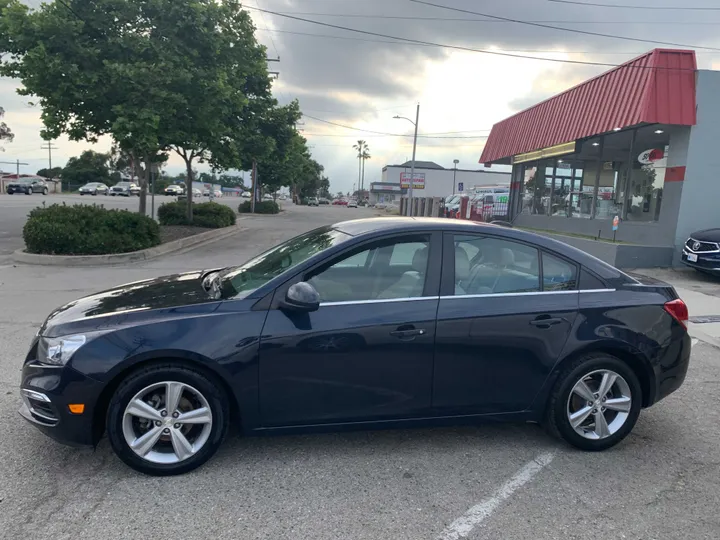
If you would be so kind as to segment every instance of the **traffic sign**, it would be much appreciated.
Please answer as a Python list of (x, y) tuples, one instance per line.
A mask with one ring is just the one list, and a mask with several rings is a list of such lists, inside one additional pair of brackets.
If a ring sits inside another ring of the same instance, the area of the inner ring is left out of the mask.
[(461, 192), (464, 190), (464, 184), (463, 182), (459, 182), (458, 185), (458, 191)]

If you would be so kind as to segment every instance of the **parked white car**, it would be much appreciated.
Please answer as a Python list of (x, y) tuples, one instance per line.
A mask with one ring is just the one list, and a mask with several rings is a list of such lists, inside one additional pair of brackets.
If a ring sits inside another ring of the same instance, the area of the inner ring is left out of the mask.
[(356, 199), (350, 199), (347, 204), (346, 206), (349, 208), (356, 208), (358, 207), (358, 203)]
[(241, 198), (251, 199), (251, 193), (248, 191), (246, 191), (241, 194)]

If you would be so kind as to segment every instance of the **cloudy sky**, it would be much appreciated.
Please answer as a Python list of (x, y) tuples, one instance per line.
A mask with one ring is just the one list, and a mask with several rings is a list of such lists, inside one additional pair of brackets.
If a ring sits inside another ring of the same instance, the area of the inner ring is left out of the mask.
[[(366, 163), (366, 183), (380, 180), (382, 166), (407, 161), (412, 153), (412, 124), (392, 116), (414, 117), (416, 103), (421, 103), (417, 160), (431, 160), (451, 169), (453, 159), (459, 159), (461, 168), (479, 168), (478, 160), (487, 134), (494, 123), (611, 67), (591, 64), (619, 64), (656, 47), (696, 49), (699, 69), (720, 69), (720, 3), (716, 0), (497, 0), (427, 0), (432, 3), (483, 14), (447, 10), (404, 0), (250, 0), (245, 5), (278, 13), (269, 15), (251, 9), (259, 41), (268, 47), (268, 57), (280, 57), (280, 63), (270, 63), (270, 69), (281, 72), (273, 90), (281, 104), (297, 98), (305, 115), (303, 128), (315, 158), (325, 166), (333, 191), (349, 191), (357, 180), (357, 160), (352, 146), (359, 138), (368, 142), (373, 158)], [(47, 164), (47, 152), (40, 149), (40, 111), (14, 92), (18, 82), (0, 78), (0, 105), (6, 109), (6, 121), (17, 135), (14, 142), (6, 145), (0, 161), (20, 160), (30, 164), (21, 170), (31, 173)], [(60, 165), (90, 145), (58, 139), (52, 165)], [(474, 49), (535, 57), (523, 58), (455, 49), (450, 47)], [(568, 31), (491, 18), (496, 17), (564, 28)], [(182, 171), (182, 163), (173, 158), (168, 167), (169, 172)], [(448, 47), (404, 42), (399, 37)], [(549, 61), (541, 59), (587, 62), (591, 65)], [(592, 35), (582, 32), (628, 37), (621, 39)], [(110, 142), (102, 141), (96, 148), (106, 151)], [(317, 25), (297, 18), (320, 22), (334, 27)], [(348, 29), (359, 30), (377, 35), (361, 34)], [(27, 0), (36, 6), (40, 0)]]

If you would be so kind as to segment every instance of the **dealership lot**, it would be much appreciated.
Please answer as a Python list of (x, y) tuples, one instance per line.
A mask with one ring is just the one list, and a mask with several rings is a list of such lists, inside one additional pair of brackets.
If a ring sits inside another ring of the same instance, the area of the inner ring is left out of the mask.
[[(255, 216), (240, 221), (245, 230), (220, 242), (138, 265), (100, 268), (43, 268), (0, 263), (0, 432), (0, 538), (49, 537), (62, 539), (125, 538), (429, 539), (470, 538), (717, 538), (720, 518), (714, 509), (720, 507), (720, 409), (713, 398), (720, 385), (720, 350), (700, 340), (695, 343), (688, 380), (678, 392), (642, 414), (633, 433), (617, 447), (601, 454), (582, 453), (564, 446), (533, 425), (488, 425), (427, 429), (247, 438), (231, 435), (212, 462), (192, 474), (171, 478), (150, 478), (134, 473), (113, 456), (105, 439), (96, 450), (64, 448), (39, 433), (17, 415), (19, 368), (32, 336), (51, 309), (80, 296), (117, 284), (160, 274), (237, 263), (286, 238), (325, 223), (374, 214), (373, 210), (338, 207), (289, 207), (279, 216)], [(716, 284), (682, 274), (683, 285), (717, 305)]]

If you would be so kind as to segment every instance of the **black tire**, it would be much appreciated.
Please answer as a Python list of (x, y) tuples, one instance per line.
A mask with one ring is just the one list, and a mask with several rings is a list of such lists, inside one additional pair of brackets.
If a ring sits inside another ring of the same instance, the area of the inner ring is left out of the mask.
[[(585, 451), (601, 451), (609, 448), (620, 442), (630, 433), (638, 419), (642, 404), (642, 390), (637, 377), (631, 368), (625, 363), (616, 357), (603, 353), (590, 353), (575, 360), (568, 365), (558, 377), (550, 397), (546, 412), (545, 426), (551, 434), (562, 439), (570, 445)], [(603, 369), (611, 370), (620, 375), (629, 386), (632, 397), (630, 410), (624, 424), (613, 434), (604, 438), (595, 440), (588, 439), (577, 433), (568, 420), (567, 411), (570, 393), (577, 382), (591, 372)]]
[(33, 194), (33, 190), (30, 188), (29, 187), (26, 191), (26, 195), (28, 195), (28, 196)]
[(97, 196), (97, 191), (94, 191), (92, 194), (92, 196)]
[[(212, 381), (202, 373), (191, 368), (172, 363), (162, 363), (142, 368), (132, 373), (122, 382), (113, 395), (108, 407), (106, 423), (109, 441), (116, 455), (130, 467), (144, 474), (155, 476), (169, 476), (187, 473), (201, 466), (214, 455), (228, 432), (230, 416), (228, 398), (220, 385)], [(203, 394), (211, 408), (213, 423), (208, 440), (196, 454), (185, 460), (174, 464), (159, 464), (144, 459), (130, 449), (124, 436), (122, 427), (124, 411), (131, 399), (144, 388), (163, 381), (178, 381), (189, 385)]]
[(44, 196), (48, 195), (48, 189), (46, 188), (44, 188), (42, 193)]

